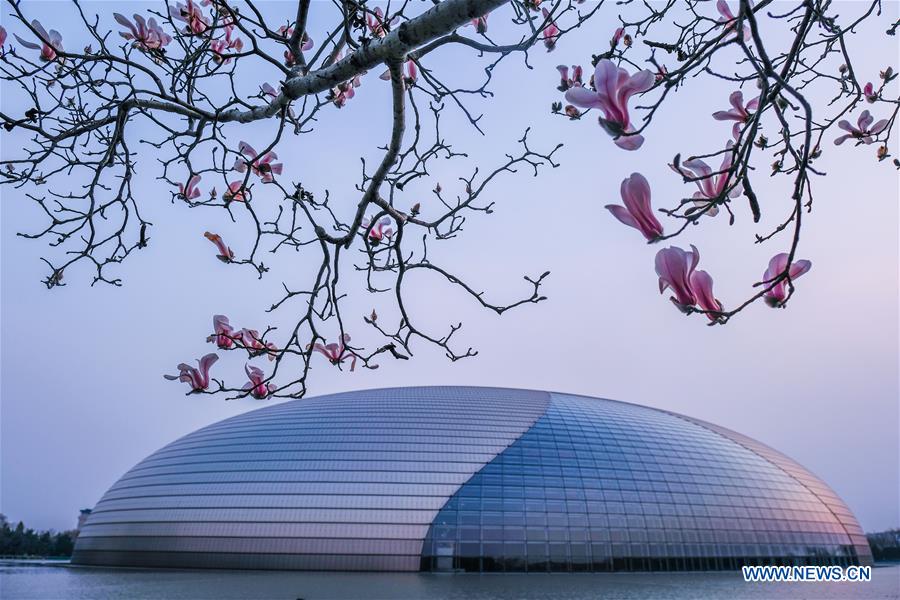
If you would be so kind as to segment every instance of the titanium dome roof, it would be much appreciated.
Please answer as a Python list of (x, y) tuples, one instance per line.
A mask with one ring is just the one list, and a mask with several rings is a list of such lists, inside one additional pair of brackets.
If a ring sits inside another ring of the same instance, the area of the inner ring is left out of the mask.
[(349, 570), (577, 571), (735, 569), (744, 564), (871, 564), (871, 552), (855, 517), (829, 487), (794, 461), (754, 440), (712, 424), (663, 411), (615, 401), (539, 391), (448, 386), (366, 390), (288, 402), (245, 413), (198, 430), (162, 448), (135, 466), (106, 492), (81, 530), (71, 562), (78, 564), (171, 567)]

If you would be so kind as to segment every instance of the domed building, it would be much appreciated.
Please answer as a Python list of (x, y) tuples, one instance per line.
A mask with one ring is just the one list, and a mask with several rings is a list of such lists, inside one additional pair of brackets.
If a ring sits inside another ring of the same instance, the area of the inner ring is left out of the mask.
[(716, 425), (669, 412), (616, 401), (540, 391), (466, 387), (417, 387), (360, 391), (287, 402), (252, 411), (200, 429), (164, 447), (137, 464), (106, 492), (81, 529), (72, 560), (76, 564), (155, 567), (407, 571), (628, 571), (736, 569), (745, 564), (870, 564), (872, 559), (865, 536), (848, 508), (827, 485), (789, 458), (756, 441)]

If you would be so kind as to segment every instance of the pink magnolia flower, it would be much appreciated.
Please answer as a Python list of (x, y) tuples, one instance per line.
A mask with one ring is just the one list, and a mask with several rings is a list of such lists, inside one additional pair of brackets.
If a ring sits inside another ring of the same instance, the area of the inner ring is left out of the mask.
[[(300, 49), (303, 51), (311, 50), (314, 46), (314, 42), (310, 37), (306, 31), (301, 38), (301, 45)], [(282, 26), (278, 28), (278, 34), (285, 39), (289, 39), (294, 33), (294, 27)]]
[(546, 8), (542, 8), (541, 11), (545, 21), (549, 21), (542, 31), (543, 43), (549, 52), (554, 50), (557, 42), (560, 35), (560, 31), (554, 21), (550, 20), (550, 14)]
[(563, 92), (575, 87), (583, 87), (583, 68), (579, 65), (573, 65), (571, 68), (571, 78), (569, 72), (569, 68), (565, 65), (560, 65), (556, 67), (560, 74), (560, 83), (557, 89)]
[(250, 381), (244, 385), (242, 389), (250, 391), (250, 395), (257, 399), (266, 399), (269, 395), (278, 389), (271, 383), (265, 384), (265, 375), (263, 371), (257, 367), (245, 363), (245, 371)]
[[(720, 202), (726, 198), (734, 198), (741, 194), (743, 190), (742, 184), (738, 183), (732, 186), (730, 190), (725, 194), (726, 189), (732, 181), (730, 171), (733, 159), (733, 142), (729, 141), (726, 146), (727, 150), (723, 155), (723, 159), (718, 172), (714, 173), (709, 165), (702, 160), (696, 158), (685, 161), (678, 167), (670, 164), (671, 168), (686, 178), (693, 179), (699, 190), (692, 195), (696, 205), (702, 207), (709, 205), (710, 201)], [(717, 205), (712, 205), (705, 213), (710, 216), (715, 216), (719, 213)]]
[(361, 84), (360, 76), (355, 76), (353, 79), (339, 84), (330, 90), (328, 98), (337, 108), (343, 108), (347, 102), (355, 96), (355, 88), (358, 88)]
[(597, 64), (594, 75), (595, 92), (585, 87), (573, 87), (566, 92), (566, 99), (573, 104), (582, 108), (598, 108), (604, 113), (599, 122), (606, 132), (614, 137), (616, 146), (628, 150), (637, 150), (645, 139), (639, 135), (624, 135), (634, 131), (628, 111), (628, 101), (633, 94), (648, 91), (654, 85), (654, 75), (646, 69), (632, 76), (624, 69), (618, 67), (609, 59), (602, 59)]
[(260, 157), (255, 149), (245, 142), (241, 141), (239, 145), (239, 152), (244, 156), (236, 158), (233, 169), (242, 173), (246, 171), (248, 165), (253, 173), (261, 177), (262, 181), (268, 183), (274, 181), (273, 173), (280, 175), (283, 171), (283, 164), (279, 163), (273, 163), (278, 157), (276, 153), (271, 151)]
[[(268, 83), (264, 83), (261, 87), (262, 93), (270, 98), (270, 102), (276, 100), (281, 93)], [(287, 111), (290, 118), (295, 119), (296, 117), (292, 107), (289, 106)]]
[(223, 195), (223, 199), (227, 202), (236, 201), (243, 202), (249, 199), (250, 195), (249, 190), (245, 189), (242, 181), (235, 181), (228, 184), (228, 188)]
[(621, 222), (640, 231), (649, 242), (656, 241), (663, 233), (663, 228), (653, 213), (651, 205), (651, 193), (649, 183), (641, 173), (633, 173), (630, 177), (622, 181), (620, 191), (624, 206), (616, 205), (606, 205), (605, 207)]
[[(690, 251), (686, 251), (678, 247), (671, 247), (660, 250), (657, 254), (655, 260), (656, 273), (659, 277), (659, 288), (661, 293), (670, 288), (674, 294), (670, 299), (682, 312), (690, 313), (692, 308), (697, 305), (703, 310), (716, 311), (721, 311), (722, 305), (714, 296), (712, 290), (712, 278), (704, 271), (696, 271), (700, 256), (697, 248), (692, 245)], [(710, 319), (714, 321), (718, 319), (718, 315), (708, 315)]]
[[(718, 22), (724, 25), (725, 31), (735, 30), (735, 34), (738, 21), (738, 17), (733, 14), (726, 0), (718, 0), (716, 7), (721, 16)], [(751, 34), (749, 26), (745, 24), (743, 28), (743, 37), (745, 41), (750, 38)], [(752, 8), (752, 2), (748, 3)]]
[(670, 299), (680, 309), (684, 311), (696, 304), (697, 300), (694, 292), (690, 285), (690, 281), (699, 261), (699, 251), (692, 245), (692, 251), (687, 251), (674, 246), (660, 250), (655, 256), (655, 267), (659, 280), (659, 289), (661, 294), (667, 289), (671, 289), (674, 295)]
[(227, 25), (224, 29), (225, 33), (223, 37), (215, 40), (210, 43), (210, 50), (213, 54), (213, 60), (221, 64), (227, 64), (231, 61), (231, 57), (226, 56), (229, 50), (233, 50), (237, 53), (241, 52), (243, 48), (243, 41), (239, 38), (232, 38), (232, 34), (234, 29), (234, 25)]
[[(306, 51), (311, 50), (314, 46), (314, 42), (305, 30), (301, 38), (300, 47), (301, 51)], [(278, 30), (278, 34), (285, 39), (289, 39), (294, 34), (294, 27), (282, 26)], [(284, 55), (285, 65), (292, 68), (296, 63), (296, 58), (290, 50), (285, 50)]]
[(752, 115), (751, 111), (757, 110), (759, 103), (759, 97), (752, 99), (744, 105), (743, 93), (739, 90), (732, 93), (729, 98), (732, 109), (725, 111), (717, 111), (712, 115), (715, 120), (723, 121), (728, 120), (736, 121), (732, 131), (734, 139), (740, 138), (740, 125), (747, 122)]
[(273, 100), (279, 96), (280, 92), (277, 90), (270, 84), (266, 82), (262, 84), (261, 89), (263, 94), (270, 97)]
[(189, 34), (198, 35), (203, 34), (209, 26), (209, 21), (200, 8), (191, 0), (186, 0), (186, 3), (177, 2), (175, 6), (169, 6), (169, 13), (171, 18), (186, 24), (185, 32)]
[(623, 36), (624, 36), (625, 30), (623, 27), (620, 27), (615, 30), (613, 37), (611, 39), (611, 47), (613, 48), (617, 47)]
[(215, 245), (219, 252), (217, 258), (223, 262), (230, 263), (234, 258), (234, 254), (230, 248), (226, 246), (220, 235), (206, 231), (203, 236)]
[(406, 64), (407, 68), (407, 75), (406, 80), (410, 86), (416, 83), (418, 77), (417, 64), (412, 60), (408, 60)]
[(198, 198), (201, 194), (201, 193), (197, 186), (202, 178), (202, 176), (198, 174), (191, 177), (188, 181), (187, 185), (179, 184), (178, 186), (179, 192), (178, 196), (183, 199), (188, 200), (192, 200)]
[(39, 21), (33, 19), (32, 26), (39, 35), (41, 39), (41, 46), (24, 40), (17, 35), (14, 35), (21, 45), (32, 50), (40, 50), (40, 60), (47, 62), (57, 60), (59, 52), (63, 52), (62, 37), (58, 31), (51, 29), (48, 33)]
[[(417, 82), (418, 73), (416, 65), (413, 60), (406, 60), (406, 68), (407, 72), (404, 81), (407, 88), (411, 87)], [(389, 82), (391, 78), (390, 69), (386, 69), (378, 78)]]
[(872, 103), (876, 102), (878, 98), (878, 94), (875, 90), (873, 82), (868, 82), (863, 89), (863, 94), (866, 98), (867, 102)]
[(488, 13), (480, 17), (473, 18), (466, 26), (473, 26), (478, 34), (485, 34), (488, 28), (488, 21), (487, 23)]
[(164, 32), (153, 16), (147, 21), (144, 17), (138, 14), (133, 15), (135, 21), (133, 24), (129, 19), (118, 13), (114, 13), (114, 17), (117, 22), (128, 30), (119, 33), (120, 36), (127, 40), (134, 40), (133, 46), (140, 49), (149, 51), (160, 50), (171, 42), (172, 38)]
[(356, 360), (356, 356), (347, 350), (346, 345), (351, 339), (348, 334), (344, 334), (340, 342), (336, 343), (322, 344), (317, 342), (313, 345), (313, 349), (322, 354), (334, 365), (341, 365), (345, 360), (352, 359), (350, 370), (352, 372), (355, 368)]
[(834, 140), (835, 145), (841, 145), (845, 140), (852, 139), (858, 140), (858, 143), (870, 144), (874, 142), (874, 137), (883, 131), (887, 127), (889, 120), (883, 119), (873, 124), (874, 119), (868, 110), (864, 110), (858, 119), (856, 128), (854, 127), (846, 120), (842, 120), (838, 123), (838, 127), (848, 132)]
[(163, 375), (167, 380), (178, 380), (189, 384), (191, 388), (191, 392), (199, 392), (208, 388), (210, 382), (209, 371), (210, 367), (218, 360), (218, 354), (211, 353), (204, 356), (198, 361), (199, 369), (188, 365), (184, 363), (178, 364), (179, 375)]
[[(780, 252), (771, 259), (763, 277), (763, 284), (769, 285), (777, 278), (787, 273), (792, 282), (811, 269), (811, 260), (800, 260), (793, 262), (788, 270), (788, 262), (789, 254)], [(787, 298), (787, 278), (783, 277), (765, 293), (764, 300), (771, 307), (782, 307)]]
[(5, 44), (7, 37), (7, 33), (5, 29), (1, 25), (0, 27), (0, 50), (2, 50)]
[(214, 315), (213, 320), (214, 330), (214, 334), (207, 337), (207, 342), (215, 342), (220, 349), (231, 349), (234, 345), (234, 330), (229, 321), (228, 317), (224, 315)]
[(243, 346), (255, 356), (266, 353), (270, 361), (274, 361), (276, 357), (276, 353), (278, 349), (275, 344), (270, 342), (264, 343), (258, 331), (245, 328), (242, 328), (237, 336)]
[(399, 18), (397, 15), (388, 22), (384, 21), (384, 13), (380, 7), (376, 7), (373, 13), (367, 15), (367, 26), (374, 37), (381, 38), (385, 37), (389, 31), (390, 27), (395, 25)]
[(369, 229), (371, 224), (370, 220), (367, 218), (362, 221), (361, 229), (368, 230), (368, 237), (370, 244), (374, 246), (379, 244), (385, 237), (390, 238), (393, 233), (391, 226), (391, 219), (388, 217), (384, 217)]

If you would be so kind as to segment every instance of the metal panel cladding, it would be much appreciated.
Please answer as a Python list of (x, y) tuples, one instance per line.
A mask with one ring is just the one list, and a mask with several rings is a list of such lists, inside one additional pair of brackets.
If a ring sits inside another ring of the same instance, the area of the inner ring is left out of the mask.
[(159, 450), (131, 469), (104, 495), (88, 519), (77, 541), (72, 563), (102, 565), (341, 570), (419, 570), (423, 538), (436, 513), (466, 480), (524, 433), (543, 413), (550, 399), (547, 392), (457, 387), (429, 387), (362, 391), (287, 402), (240, 415), (196, 431)]

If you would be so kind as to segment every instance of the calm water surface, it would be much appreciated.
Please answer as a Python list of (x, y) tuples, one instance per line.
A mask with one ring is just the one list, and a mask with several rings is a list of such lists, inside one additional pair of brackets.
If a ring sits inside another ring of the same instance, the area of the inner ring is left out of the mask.
[(843, 583), (751, 584), (743, 582), (739, 573), (627, 574), (436, 575), (430, 574), (303, 573), (297, 572), (150, 570), (71, 567), (64, 563), (53, 564), (18, 561), (0, 561), (0, 597), (4, 600), (43, 599), (188, 599), (192, 600), (255, 599), (315, 600), (320, 599), (487, 600), (508, 599), (579, 600), (599, 598), (638, 600), (658, 598), (681, 600), (698, 598), (755, 599), (900, 599), (900, 565), (880, 566), (874, 569), (871, 583)]

